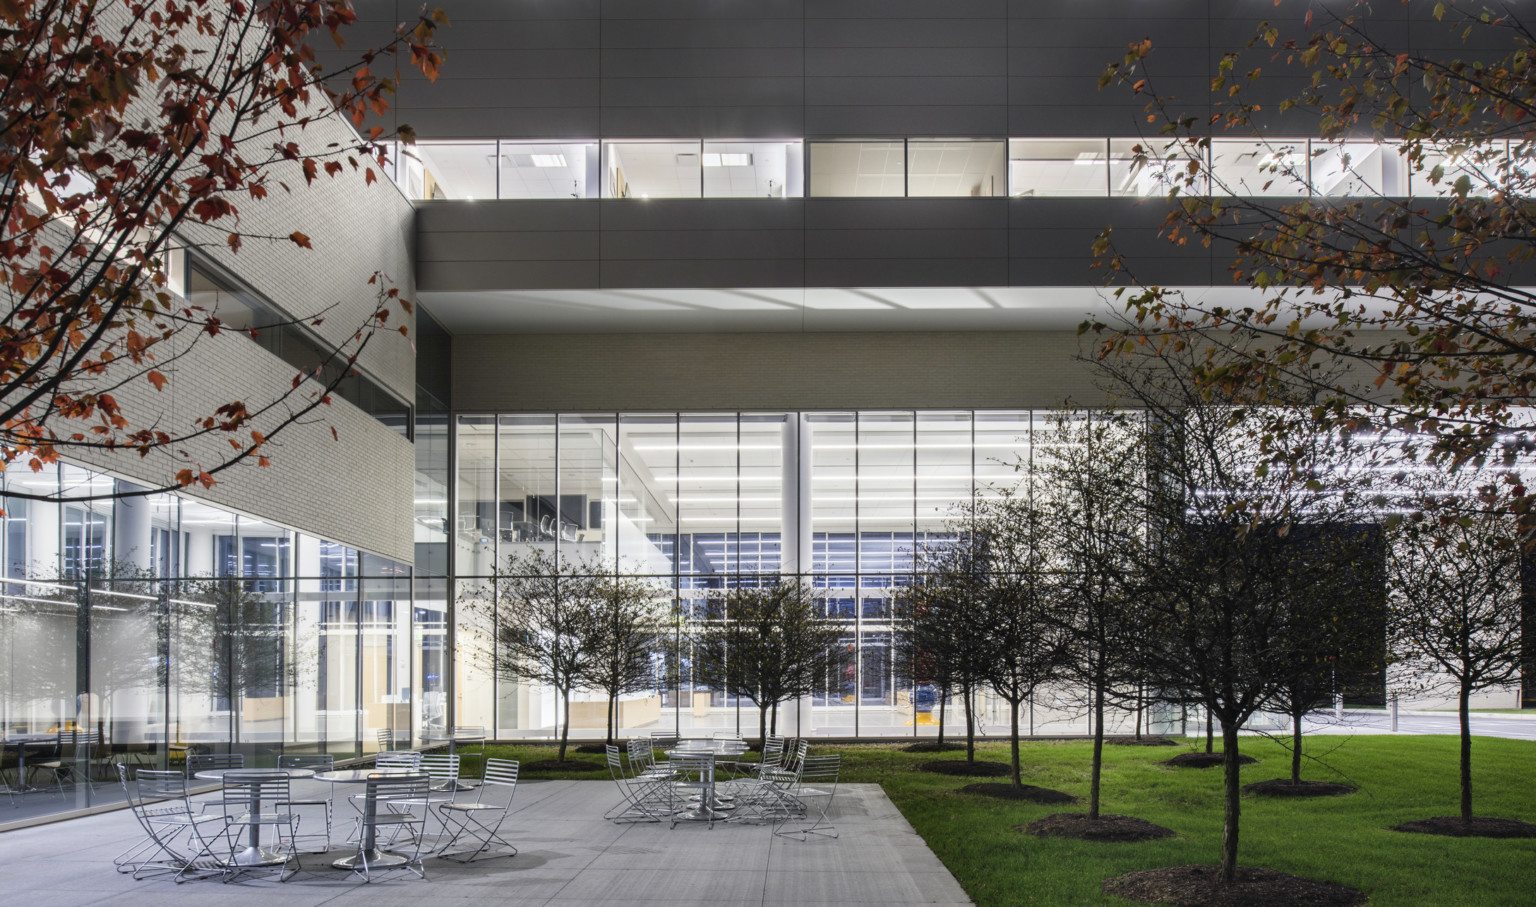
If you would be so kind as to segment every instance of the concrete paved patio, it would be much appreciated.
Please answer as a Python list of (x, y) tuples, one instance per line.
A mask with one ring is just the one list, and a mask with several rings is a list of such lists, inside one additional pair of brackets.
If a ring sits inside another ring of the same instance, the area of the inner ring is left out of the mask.
[[(841, 837), (801, 841), (774, 837), (767, 826), (735, 824), (624, 825), (605, 822), (600, 815), (617, 800), (612, 783), (593, 781), (521, 782), (502, 834), (520, 847), (520, 855), (465, 864), (427, 858), (427, 881), (406, 873), (391, 873), (370, 884), (329, 866), (330, 859), (346, 854), (340, 844), (330, 856), (303, 855), (303, 871), (283, 884), (272, 875), (248, 876), (228, 885), (208, 879), (177, 885), (164, 878), (137, 882), (114, 871), (111, 860), (141, 835), (130, 813), (122, 811), (0, 834), (0, 890), (15, 904), (66, 893), (72, 907), (94, 904), (217, 905), (224, 907), (265, 904), (301, 907), (356, 904), (371, 907), (415, 907), (424, 902), (485, 900), (509, 907), (592, 904), (628, 901), (689, 907), (693, 905), (971, 904), (959, 885), (877, 785), (841, 785), (830, 815)], [(338, 802), (338, 832), (343, 839), (350, 829), (350, 807)]]

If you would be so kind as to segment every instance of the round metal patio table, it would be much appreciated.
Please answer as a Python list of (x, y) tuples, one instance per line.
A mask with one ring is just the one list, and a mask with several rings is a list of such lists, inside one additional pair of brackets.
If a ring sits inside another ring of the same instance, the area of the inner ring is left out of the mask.
[[(276, 865), (286, 863), (291, 857), (261, 846), (259, 822), (249, 825), (247, 847), (230, 857), (230, 862), (236, 866), (249, 867)], [(297, 768), (281, 769), (240, 768), (236, 769), (211, 769), (198, 772), (193, 776), (199, 780), (222, 781), (225, 776), (283, 774), (291, 779), (302, 779), (314, 776), (314, 770)], [(261, 809), (261, 800), (254, 796), (248, 807), (251, 816), (259, 816)]]
[(704, 764), (701, 781), (703, 787), (698, 805), (679, 813), (677, 819), (691, 821), (707, 821), (725, 817), (721, 815), (736, 807), (729, 799), (717, 797), (715, 787), (715, 769), (717, 757), (741, 756), (747, 749), (740, 741), (719, 741), (712, 739), (685, 739), (674, 749), (664, 751), (669, 758), (688, 757), (700, 758)]
[[(382, 850), (377, 847), (375, 820), (377, 815), (377, 800), (365, 797), (363, 835), (357, 854), (333, 861), (333, 868), (348, 870), (361, 870), (365, 868), (384, 868), (404, 865), (410, 860), (406, 856)], [(365, 783), (372, 778), (420, 774), (420, 772), (412, 769), (374, 769), (342, 770), (318, 773), (314, 776), (316, 780), (334, 783)]]

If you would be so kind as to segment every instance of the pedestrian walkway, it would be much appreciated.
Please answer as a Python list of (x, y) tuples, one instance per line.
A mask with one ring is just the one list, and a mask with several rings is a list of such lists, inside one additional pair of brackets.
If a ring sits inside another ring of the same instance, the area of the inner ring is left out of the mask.
[[(176, 885), (166, 880), (135, 881), (114, 871), (111, 860), (140, 835), (131, 813), (122, 811), (0, 834), (0, 889), (20, 904), (68, 890), (70, 904), (219, 905), (415, 907), (427, 903), (481, 900), (509, 907), (623, 903), (688, 907), (745, 905), (932, 904), (954, 907), (971, 903), (957, 882), (876, 784), (841, 784), (831, 814), (841, 837), (802, 841), (772, 836), (768, 826), (735, 824), (615, 825), (600, 818), (617, 797), (612, 783), (592, 781), (521, 782), (503, 834), (522, 850), (517, 857), (485, 860), (466, 865), (428, 858), (426, 881), (398, 872), (370, 885), (328, 866), (341, 852), (303, 857), (304, 871), (285, 883), (257, 875), (226, 885), (210, 880)], [(337, 828), (344, 839), (350, 820)]]

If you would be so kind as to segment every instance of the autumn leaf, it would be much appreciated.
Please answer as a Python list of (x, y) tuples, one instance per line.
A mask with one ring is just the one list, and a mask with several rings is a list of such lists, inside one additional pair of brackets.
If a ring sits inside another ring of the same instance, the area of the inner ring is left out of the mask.
[(309, 249), (313, 248), (309, 237), (305, 234), (299, 231), (293, 231), (288, 238), (297, 246), (301, 248)]

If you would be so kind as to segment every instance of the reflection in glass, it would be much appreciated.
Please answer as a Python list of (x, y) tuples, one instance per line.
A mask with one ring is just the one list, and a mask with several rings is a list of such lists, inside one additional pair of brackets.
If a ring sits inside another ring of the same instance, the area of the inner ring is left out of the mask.
[(1009, 193), (1017, 197), (1073, 196), (1084, 197), (1106, 195), (1109, 187), (1107, 163), (1108, 141), (1103, 139), (1011, 139), (1008, 143), (1008, 171)]
[(1273, 196), (1296, 197), (1311, 194), (1307, 139), (1280, 139), (1265, 141), (1249, 141), (1214, 138), (1211, 143), (1211, 169), (1213, 184), (1219, 193), (1238, 196)]

